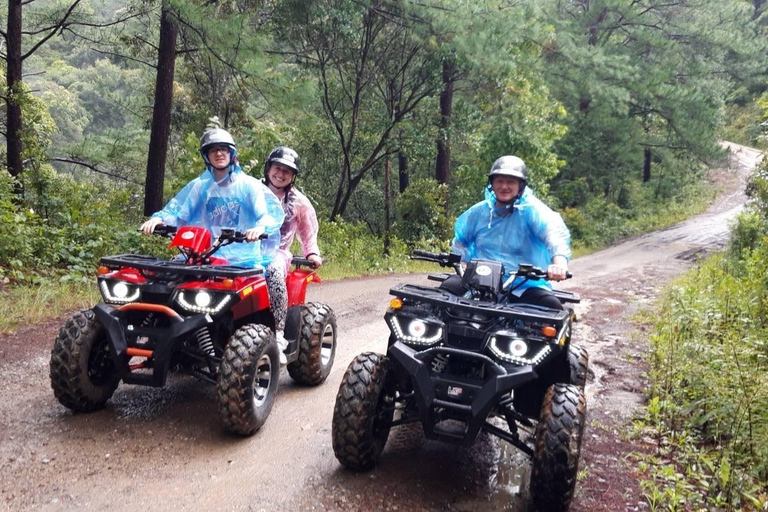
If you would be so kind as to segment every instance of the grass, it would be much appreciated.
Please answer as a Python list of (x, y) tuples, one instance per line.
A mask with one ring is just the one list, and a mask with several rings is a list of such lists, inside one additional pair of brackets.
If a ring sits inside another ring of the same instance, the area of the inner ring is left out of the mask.
[(7, 288), (0, 292), (0, 297), (5, 305), (3, 314), (0, 318), (0, 334), (7, 334), (14, 331), (20, 327), (41, 322), (64, 315), (71, 311), (92, 307), (99, 299), (99, 294), (94, 282), (70, 282), (62, 283), (55, 281), (32, 285), (23, 285)]

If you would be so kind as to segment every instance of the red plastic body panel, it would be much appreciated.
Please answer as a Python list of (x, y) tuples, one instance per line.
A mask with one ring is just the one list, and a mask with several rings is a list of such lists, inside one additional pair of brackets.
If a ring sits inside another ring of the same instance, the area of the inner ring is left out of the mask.
[(288, 295), (288, 307), (305, 303), (306, 299), (306, 291), (308, 283), (313, 282), (321, 283), (321, 280), (315, 271), (302, 268), (297, 268), (290, 272), (286, 279), (286, 284)]
[[(258, 311), (269, 309), (270, 305), (268, 292), (265, 278), (259, 278), (249, 285), (253, 287), (252, 292), (231, 308), (234, 321)], [(243, 289), (237, 289), (242, 295)]]
[(118, 270), (110, 272), (102, 277), (119, 279), (130, 283), (139, 285), (144, 284), (148, 281), (144, 276), (143, 277), (137, 269), (133, 268), (123, 268)]
[(171, 242), (168, 248), (176, 247), (185, 248), (190, 252), (197, 254), (201, 253), (206, 250), (211, 246), (212, 240), (211, 232), (205, 228), (197, 226), (184, 226), (179, 228)]

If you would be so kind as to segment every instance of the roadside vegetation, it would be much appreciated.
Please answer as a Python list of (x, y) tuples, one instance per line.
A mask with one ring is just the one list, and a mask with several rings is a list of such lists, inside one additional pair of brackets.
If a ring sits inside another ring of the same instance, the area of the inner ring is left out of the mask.
[(658, 306), (651, 359), (651, 389), (645, 417), (635, 425), (636, 435), (654, 440), (654, 449), (648, 454), (634, 454), (638, 469), (646, 476), (642, 484), (652, 510), (765, 510), (768, 505), (768, 351), (768, 330), (765, 320), (768, 315), (768, 197), (768, 164), (764, 163), (756, 173), (749, 187), (753, 201), (746, 213), (742, 214), (734, 228), (732, 240), (727, 251), (705, 260), (670, 287)]
[(423, 2), (323, 0), (233, 1), (127, 0), (63, 0), (55, 2), (0, 2), (3, 43), (0, 84), (4, 90), (0, 158), (0, 296), (9, 307), (0, 323), (0, 333), (95, 301), (92, 276), (101, 255), (128, 252), (166, 254), (162, 240), (139, 236), (135, 227), (203, 169), (197, 143), (206, 126), (216, 124), (233, 132), (244, 171), (261, 176), (264, 156), (278, 143), (293, 146), (303, 158), (299, 186), (314, 203), (321, 219), (320, 246), (329, 263), (320, 271), (324, 278), (426, 270), (406, 258), (413, 248), (447, 250), (455, 216), (481, 198), (488, 167), (501, 154), (516, 154), (528, 162), (533, 190), (563, 215), (572, 231), (576, 254), (673, 223), (706, 207), (716, 190), (707, 183), (707, 170), (722, 165), (723, 153), (717, 141), (725, 136), (743, 142), (757, 141), (763, 134), (760, 100), (766, 88), (764, 0), (698, 0), (691, 2), (503, 0)]

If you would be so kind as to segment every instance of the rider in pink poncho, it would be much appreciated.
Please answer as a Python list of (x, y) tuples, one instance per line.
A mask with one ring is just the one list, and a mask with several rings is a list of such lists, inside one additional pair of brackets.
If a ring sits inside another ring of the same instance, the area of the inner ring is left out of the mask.
[(281, 238), (278, 253), (268, 268), (267, 277), (270, 299), (278, 330), (278, 342), (281, 346), (281, 353), (286, 342), (282, 332), (287, 312), (287, 292), (285, 284), (285, 277), (290, 268), (292, 256), (291, 247), (295, 236), (299, 239), (304, 257), (314, 263), (316, 269), (323, 264), (317, 242), (318, 224), (316, 213), (308, 198), (296, 189), (294, 182), (300, 170), (300, 160), (298, 154), (292, 149), (282, 145), (272, 150), (265, 161), (264, 174), (264, 182), (279, 200), (285, 214), (285, 219), (281, 228)]

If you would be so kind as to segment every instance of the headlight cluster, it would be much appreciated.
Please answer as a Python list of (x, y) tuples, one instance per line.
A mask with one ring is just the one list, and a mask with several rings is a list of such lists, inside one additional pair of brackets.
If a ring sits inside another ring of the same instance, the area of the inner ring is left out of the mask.
[(139, 286), (123, 281), (114, 281), (103, 279), (99, 282), (100, 290), (103, 298), (106, 303), (117, 304), (126, 304), (137, 301), (140, 295), (140, 290)]
[(408, 316), (388, 315), (388, 322), (395, 337), (399, 340), (411, 345), (428, 346), (443, 340), (444, 324), (438, 321), (430, 321)]
[(505, 362), (520, 365), (537, 365), (551, 352), (551, 348), (549, 344), (533, 340), (527, 340), (522, 337), (515, 331), (499, 331), (490, 335), (488, 342), (488, 347), (491, 353), (497, 358)]
[(229, 293), (218, 293), (208, 290), (179, 290), (175, 298), (176, 302), (185, 310), (196, 313), (203, 313), (216, 314), (222, 310), (232, 299), (233, 295)]

